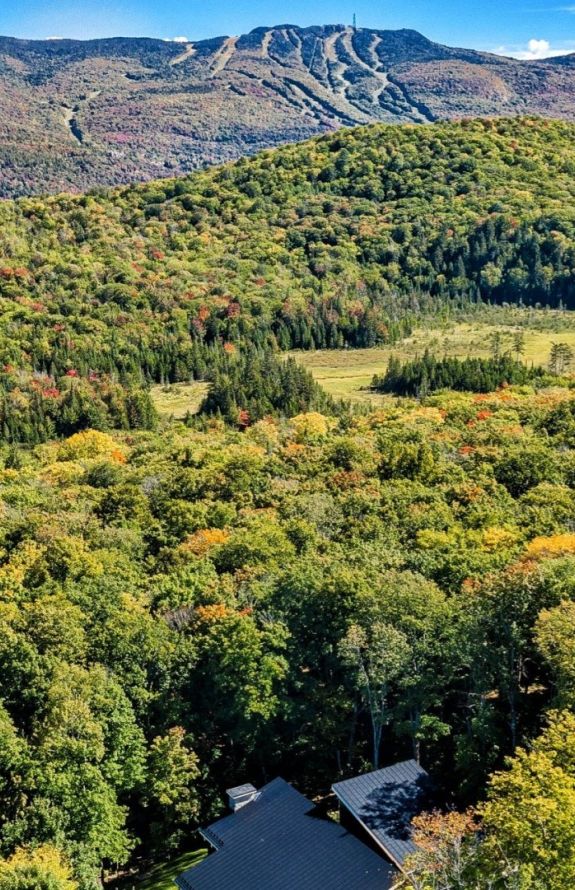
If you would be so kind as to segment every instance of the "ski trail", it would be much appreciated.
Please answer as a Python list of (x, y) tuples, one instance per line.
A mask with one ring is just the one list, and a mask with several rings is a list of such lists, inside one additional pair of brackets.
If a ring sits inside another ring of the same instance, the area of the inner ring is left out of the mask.
[(273, 30), (268, 30), (264, 35), (262, 42), (261, 50), (262, 56), (264, 58), (268, 56), (269, 47), (271, 43), (273, 35)]
[[(288, 39), (294, 46), (294, 48), (299, 56), (299, 60), (305, 68), (305, 65), (303, 59), (303, 44), (301, 39), (297, 32), (290, 30), (289, 33), (284, 29), (282, 29), (282, 33), (285, 37), (287, 41)], [(291, 40), (289, 34), (291, 34), (293, 41)]]
[(372, 65), (374, 70), (379, 71), (381, 62), (377, 53), (377, 48), (381, 45), (382, 41), (381, 37), (375, 33), (373, 36), (373, 40), (368, 47), (368, 51), (372, 60)]
[(172, 66), (178, 65), (185, 61), (194, 55), (196, 51), (194, 44), (189, 44), (183, 52), (169, 62), (169, 65)]
[(346, 94), (346, 83), (342, 73), (346, 70), (344, 65), (340, 60), (337, 51), (336, 44), (341, 35), (341, 32), (336, 32), (325, 39), (324, 48), (325, 54), (328, 64), (329, 78), (334, 92), (339, 94), (347, 99)]
[(372, 99), (375, 104), (379, 104), (380, 97), (390, 85), (387, 74), (378, 70), (379, 63), (375, 49), (381, 39), (376, 36), (376, 44), (371, 43), (369, 48), (371, 57), (374, 63), (371, 66), (363, 61), (357, 53), (353, 45), (353, 32), (347, 31), (343, 37), (344, 46), (356, 65), (370, 74), (371, 76), (379, 81), (380, 85), (372, 94)]
[(224, 70), (234, 53), (239, 37), (228, 37), (215, 55), (211, 65), (210, 76), (215, 76)]

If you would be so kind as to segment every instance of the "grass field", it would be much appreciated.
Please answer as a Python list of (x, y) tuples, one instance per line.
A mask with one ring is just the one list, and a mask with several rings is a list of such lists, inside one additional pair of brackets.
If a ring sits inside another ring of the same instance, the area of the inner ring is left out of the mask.
[(178, 383), (166, 385), (156, 385), (151, 388), (152, 399), (157, 411), (161, 418), (166, 419), (170, 418), (181, 419), (185, 417), (187, 413), (193, 414), (197, 412), (207, 391), (207, 384), (198, 382)]
[(207, 854), (207, 849), (200, 849), (183, 854), (167, 863), (156, 866), (146, 874), (139, 878), (132, 877), (107, 885), (107, 890), (175, 890), (174, 878), (186, 870), (202, 861)]
[[(553, 342), (567, 343), (575, 352), (575, 313), (543, 310), (505, 309), (486, 307), (483, 320), (447, 324), (443, 326), (416, 330), (412, 336), (390, 347), (353, 350), (325, 350), (293, 353), (299, 362), (311, 371), (316, 380), (334, 397), (381, 405), (390, 397), (369, 393), (368, 388), (374, 375), (383, 373), (392, 354), (404, 361), (423, 354), (427, 348), (436, 356), (485, 357), (492, 353), (491, 343), (494, 334), (499, 334), (501, 351), (512, 350), (514, 334), (522, 333), (524, 338), (523, 361), (546, 366)], [(198, 382), (152, 386), (151, 394), (156, 408), (162, 419), (182, 419), (188, 413), (196, 413), (207, 391), (207, 384)], [(506, 323), (496, 323), (500, 318)]]
[(536, 327), (530, 328), (507, 325), (482, 323), (460, 323), (438, 328), (416, 330), (412, 336), (390, 347), (354, 350), (325, 350), (310, 352), (293, 352), (296, 359), (312, 372), (317, 381), (334, 397), (381, 404), (386, 397), (366, 391), (374, 375), (383, 373), (392, 354), (404, 361), (423, 354), (427, 348), (436, 356), (483, 357), (490, 355), (492, 338), (497, 332), (500, 336), (501, 350), (512, 350), (514, 334), (521, 332), (524, 337), (524, 353), (522, 357), (525, 363), (547, 365), (553, 342), (567, 343), (575, 352), (575, 316), (573, 325), (556, 331)]

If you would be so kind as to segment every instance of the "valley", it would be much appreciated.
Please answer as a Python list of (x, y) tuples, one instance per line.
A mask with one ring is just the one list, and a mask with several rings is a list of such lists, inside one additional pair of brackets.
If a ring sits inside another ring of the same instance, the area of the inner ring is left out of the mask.
[[(575, 298), (573, 285), (575, 216), (573, 209), (575, 159), (572, 123), (523, 118), (515, 120), (450, 122), (421, 127), (374, 125), (325, 136), (192, 176), (78, 196), (31, 197), (0, 203), (0, 302), (0, 356), (6, 400), (0, 412), (8, 438), (37, 440), (74, 430), (75, 424), (112, 422), (127, 426), (148, 423), (153, 409), (163, 418), (208, 410), (235, 423), (244, 409), (252, 420), (288, 409), (327, 406), (332, 395), (367, 402), (373, 397), (364, 389), (390, 355), (422, 355), (427, 345), (436, 354), (483, 354), (504, 318), (503, 352), (515, 327), (525, 327), (525, 358), (547, 366), (554, 327), (566, 329)], [(298, 352), (298, 362), (283, 364), (276, 352)], [(42, 424), (35, 419), (37, 398), (42, 398)], [(560, 343), (573, 332), (561, 330)], [(18, 393), (25, 393), (16, 412)]]
[[(216, 890), (234, 882), (255, 890), (363, 886), (368, 872), (373, 890), (556, 890), (575, 886), (575, 127), (571, 56), (527, 63), (433, 43), (416, 32), (284, 25), (201, 42), (134, 39), (35, 42), (0, 38), (0, 620), (0, 890), (167, 890), (173, 883)], [(373, 813), (377, 802), (377, 849), (348, 829), (347, 817), (371, 832)], [(364, 788), (361, 819), (344, 800), (349, 785)], [(274, 859), (288, 836), (296, 854), (283, 871)], [(325, 852), (340, 849), (351, 884)]]
[(512, 353), (515, 334), (523, 335), (523, 350), (521, 360), (528, 364), (547, 366), (553, 343), (566, 343), (575, 353), (575, 320), (570, 313), (515, 311), (515, 326), (504, 309), (500, 313), (502, 323), (498, 323), (497, 310), (491, 310), (491, 322), (450, 322), (436, 327), (416, 328), (412, 335), (389, 346), (366, 349), (324, 350), (292, 353), (297, 361), (310, 371), (318, 383), (333, 397), (376, 406), (385, 404), (389, 397), (368, 391), (373, 377), (384, 373), (391, 355), (403, 361), (422, 356), (426, 350), (438, 357), (487, 357), (493, 354), (494, 337), (498, 338), (500, 351)]

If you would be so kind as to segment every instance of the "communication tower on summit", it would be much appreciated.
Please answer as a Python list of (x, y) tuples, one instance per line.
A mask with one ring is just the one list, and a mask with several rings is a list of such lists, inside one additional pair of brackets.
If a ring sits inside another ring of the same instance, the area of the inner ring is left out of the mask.
[(354, 32), (357, 31), (357, 18), (355, 12), (353, 15), (353, 30)]

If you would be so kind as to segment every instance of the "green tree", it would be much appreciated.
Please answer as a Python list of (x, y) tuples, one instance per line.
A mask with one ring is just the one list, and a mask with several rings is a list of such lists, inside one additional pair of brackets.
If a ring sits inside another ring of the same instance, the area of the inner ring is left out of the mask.
[(525, 352), (525, 337), (524, 332), (520, 331), (513, 334), (513, 351), (515, 355), (517, 361), (520, 361)]
[(573, 752), (575, 748), (575, 715), (566, 712), (553, 714), (548, 728), (536, 742), (530, 752), (520, 749), (509, 763), (507, 770), (496, 774), (491, 778), (487, 802), (482, 809), (486, 837), (485, 852), (491, 862), (486, 873), (517, 875), (522, 877), (524, 887), (546, 890), (573, 886), (575, 881), (575, 762)]
[(131, 706), (117, 683), (101, 668), (84, 669), (69, 667), (57, 669), (55, 679), (48, 691), (44, 718), (37, 730), (37, 745), (28, 775), (28, 786), (33, 792), (5, 833), (12, 843), (61, 843), (71, 859), (82, 890), (97, 890), (103, 862), (122, 864), (134, 845), (126, 830), (126, 808), (119, 801), (119, 794), (138, 786), (144, 775), (144, 743), (142, 731), (136, 726)]
[(573, 349), (566, 343), (561, 342), (552, 344), (549, 361), (549, 367), (552, 373), (560, 375), (566, 372), (569, 368), (573, 359)]
[(405, 634), (388, 624), (377, 622), (367, 627), (353, 624), (340, 644), (340, 653), (343, 661), (351, 671), (351, 679), (361, 695), (369, 713), (372, 730), (372, 763), (375, 770), (379, 768), (381, 745), (384, 727), (390, 721), (391, 705), (390, 699), (392, 684), (397, 681), (409, 660), (411, 652), (409, 644)]
[(363, 615), (362, 625), (367, 627), (366, 620), (391, 626), (402, 635), (406, 643), (405, 658), (396, 676), (397, 700), (393, 709), (393, 721), (396, 732), (405, 733), (411, 738), (415, 760), (420, 760), (422, 742), (435, 741), (450, 733), (450, 728), (441, 717), (442, 690), (450, 685), (450, 678), (463, 669), (455, 640), (459, 627), (458, 607), (433, 583), (421, 576), (410, 572), (388, 572), (383, 576), (379, 585), (366, 596), (361, 597), (358, 603), (358, 612)]
[(151, 821), (151, 834), (156, 847), (168, 849), (177, 848), (186, 835), (190, 833), (199, 816), (200, 804), (197, 789), (197, 781), (201, 775), (197, 756), (187, 743), (185, 731), (182, 727), (173, 727), (164, 735), (156, 737), (151, 743), (148, 755), (146, 791), (146, 800)]
[(572, 707), (575, 703), (575, 602), (568, 600), (551, 609), (544, 610), (539, 614), (535, 628), (535, 636), (537, 647), (550, 667), (557, 687), (558, 704), (565, 707)]

